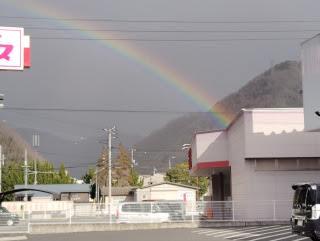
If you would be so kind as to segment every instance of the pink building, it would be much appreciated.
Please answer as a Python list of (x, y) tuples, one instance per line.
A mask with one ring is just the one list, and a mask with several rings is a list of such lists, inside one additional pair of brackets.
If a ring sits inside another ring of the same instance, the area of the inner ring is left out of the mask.
[(265, 200), (292, 200), (293, 192), (291, 188), (291, 184), (302, 182), (320, 182), (320, 132), (304, 132), (304, 116), (302, 108), (287, 108), (285, 109), (243, 109), (226, 129), (222, 130), (199, 132), (193, 136), (189, 153), (190, 176), (202, 176), (209, 177), (210, 181), (209, 193), (212, 201), (226, 201), (231, 200), (235, 201), (246, 200), (254, 201)]

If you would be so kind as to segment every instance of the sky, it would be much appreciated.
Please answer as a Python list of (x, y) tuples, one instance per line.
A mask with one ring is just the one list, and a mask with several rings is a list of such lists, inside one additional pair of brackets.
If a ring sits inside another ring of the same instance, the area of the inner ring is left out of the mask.
[[(31, 68), (20, 72), (8, 71), (0, 71), (0, 92), (5, 95), (4, 107), (0, 112), (0, 116), (8, 125), (19, 133), (31, 144), (33, 134), (40, 134), (41, 144), (38, 151), (48, 159), (57, 163), (64, 161), (68, 167), (95, 163), (102, 145), (99, 141), (107, 136), (103, 128), (117, 127), (120, 141), (128, 148), (143, 137), (160, 128), (170, 121), (186, 113), (204, 111), (229, 94), (236, 91), (252, 79), (274, 65), (287, 60), (300, 61), (300, 44), (320, 32), (320, 2), (315, 0), (271, 0), (267, 1), (253, 0), (204, 0), (200, 1), (182, 0), (124, 0), (120, 1), (102, 0), (85, 1), (81, 0), (0, 0), (0, 26), (11, 27), (23, 27), (26, 35), (31, 35)], [(86, 168), (73, 172), (79, 177)]]

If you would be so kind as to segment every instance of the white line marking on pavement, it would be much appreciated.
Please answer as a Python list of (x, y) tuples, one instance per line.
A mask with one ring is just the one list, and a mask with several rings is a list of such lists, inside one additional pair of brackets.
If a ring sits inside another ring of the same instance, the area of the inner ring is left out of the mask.
[[(235, 232), (239, 232), (239, 233), (243, 231), (248, 232), (248, 231), (252, 231), (261, 230), (268, 229), (270, 230), (270, 226), (269, 226), (267, 227), (259, 227), (261, 228), (252, 227), (244, 229), (234, 229)], [(284, 227), (275, 226), (271, 226), (272, 227), (271, 230), (276, 229), (282, 228)], [(208, 236), (218, 234), (216, 233), (211, 233), (209, 234), (205, 234)], [(261, 231), (256, 231), (259, 232)]]
[(9, 236), (7, 237), (2, 237), (1, 236), (0, 241), (6, 241), (21, 240), (25, 240), (28, 238), (25, 236)]
[(290, 235), (289, 235), (285, 237), (279, 238), (272, 241), (276, 241), (286, 239), (289, 237), (294, 236), (298, 236), (294, 234)]
[(259, 238), (251, 240), (249, 241), (255, 241), (267, 238), (278, 236), (292, 233), (290, 232), (286, 232), (284, 233), (276, 234), (268, 236), (266, 236)]
[(208, 230), (195, 230), (197, 231), (192, 231), (192, 233), (195, 233), (207, 231)]
[(213, 230), (199, 233), (197, 234), (202, 234), (213, 233), (217, 233), (224, 232), (227, 230), (223, 229), (215, 229), (217, 230)]
[[(254, 234), (260, 233), (259, 234), (259, 236), (272, 233), (282, 232), (286, 230), (287, 229), (289, 228), (287, 227), (283, 228), (282, 226), (282, 228), (272, 229), (270, 230), (274, 230), (273, 231), (265, 233), (261, 233), (262, 231), (253, 232), (252, 235), (252, 236), (243, 237), (238, 239), (234, 239), (234, 241), (238, 240), (242, 240), (243, 239), (258, 236)], [(268, 229), (267, 231), (269, 231)], [(281, 230), (278, 230), (279, 229)]]
[(237, 234), (232, 236), (224, 237), (226, 239), (235, 237), (244, 236), (249, 237), (246, 235), (250, 235), (250, 237), (260, 236), (260, 234), (245, 233), (239, 233)]
[(297, 241), (302, 240), (309, 239), (309, 237), (305, 237), (303, 238), (294, 240)]

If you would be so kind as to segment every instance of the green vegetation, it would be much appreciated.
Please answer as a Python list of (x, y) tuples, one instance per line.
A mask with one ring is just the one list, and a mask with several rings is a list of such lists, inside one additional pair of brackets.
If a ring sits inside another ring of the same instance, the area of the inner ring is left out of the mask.
[[(195, 177), (191, 177), (189, 176), (189, 172), (188, 163), (183, 163), (167, 171), (166, 174), (165, 181), (170, 181), (170, 182), (183, 184), (195, 187), (197, 187), (197, 178)], [(198, 178), (198, 199), (202, 196), (207, 192), (208, 188), (208, 179), (205, 177), (202, 177)]]
[(130, 186), (131, 186), (141, 187), (143, 184), (144, 179), (143, 181), (143, 179), (139, 181), (139, 175), (135, 170), (131, 169), (130, 172)]
[[(41, 164), (38, 160), (37, 165), (37, 172), (38, 170), (37, 179), (37, 184), (73, 184), (74, 182), (72, 178), (66, 172), (64, 163), (62, 163), (60, 168), (58, 172), (55, 170), (54, 165), (47, 161)], [(8, 191), (14, 189), (14, 185), (20, 185), (24, 184), (24, 176), (25, 170), (23, 161), (17, 164), (12, 163), (7, 166), (2, 166), (2, 192)], [(34, 171), (34, 165), (32, 161), (32, 163), (27, 164), (31, 166), (29, 167), (28, 184), (34, 184), (34, 175), (30, 172)], [(5, 198), (6, 201), (10, 201), (13, 200), (13, 196), (8, 194)]]

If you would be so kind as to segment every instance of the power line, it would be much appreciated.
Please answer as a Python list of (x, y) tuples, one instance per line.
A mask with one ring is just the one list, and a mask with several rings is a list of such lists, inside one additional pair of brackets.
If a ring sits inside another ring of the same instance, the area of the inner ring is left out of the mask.
[(90, 41), (122, 41), (143, 42), (221, 42), (242, 41), (278, 41), (299, 40), (304, 40), (308, 39), (307, 37), (301, 38), (303, 37), (289, 38), (240, 38), (208, 39), (155, 39), (133, 38), (85, 38), (65, 37), (31, 37), (31, 39), (38, 40), (69, 40)]
[(75, 136), (59, 132), (52, 131), (40, 128), (37, 128), (22, 124), (10, 121), (5, 121), (14, 125), (22, 126), (28, 128), (40, 131), (49, 133), (63, 136), (71, 138), (78, 138), (76, 139), (82, 140), (94, 142), (98, 143), (100, 142), (96, 140), (83, 137)]
[(292, 30), (137, 30), (115, 29), (77, 29), (55, 28), (51, 28), (45, 27), (47, 28), (35, 27), (25, 27), (25, 29), (35, 30), (66, 31), (80, 31), (101, 32), (115, 32), (136, 33), (282, 33), (309, 32), (319, 32), (320, 30), (314, 30), (308, 29), (296, 30), (298, 29)]
[(135, 110), (115, 109), (83, 109), (63, 108), (33, 108), (13, 107), (5, 107), (4, 110), (10, 110), (31, 111), (40, 111), (61, 112), (101, 112), (122, 113), (159, 113), (180, 114), (196, 114), (198, 113), (203, 114), (212, 113), (216, 114), (231, 113), (235, 113), (233, 112), (211, 111), (206, 112), (202, 111), (198, 111), (170, 110)]
[(73, 21), (77, 21), (100, 22), (111, 22), (134, 23), (184, 23), (191, 24), (189, 23), (202, 24), (242, 24), (265, 23), (315, 23), (320, 22), (320, 20), (316, 19), (314, 20), (235, 20), (231, 21), (211, 20), (160, 20), (150, 19), (144, 20), (122, 19), (101, 19), (79, 18), (60, 18), (38, 17), (15, 16), (10, 16), (2, 15), (0, 18), (17, 19), (43, 20), (50, 20)]
[(91, 128), (99, 130), (101, 130), (102, 129), (95, 126), (92, 126), (84, 123), (76, 122), (67, 121), (54, 118), (50, 117), (46, 117), (32, 114), (28, 113), (25, 113), (17, 111), (6, 109), (8, 111), (19, 114), (24, 115), (35, 117), (52, 121), (52, 120), (54, 121), (70, 124), (84, 127)]

